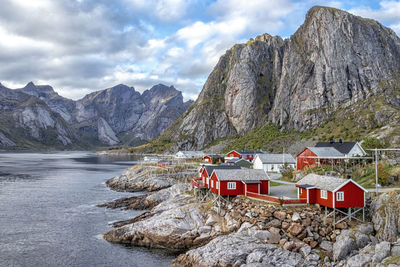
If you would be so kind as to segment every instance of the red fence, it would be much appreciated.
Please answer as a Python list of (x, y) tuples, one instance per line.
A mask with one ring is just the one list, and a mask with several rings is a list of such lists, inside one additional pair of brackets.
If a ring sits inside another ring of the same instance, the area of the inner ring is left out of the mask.
[(307, 199), (285, 199), (267, 195), (262, 195), (257, 193), (247, 192), (247, 196), (250, 197), (266, 201), (280, 204), (285, 205), (301, 204), (305, 204), (307, 203)]
[(200, 188), (204, 188), (205, 187), (204, 183), (200, 180), (193, 179), (191, 183), (192, 187)]

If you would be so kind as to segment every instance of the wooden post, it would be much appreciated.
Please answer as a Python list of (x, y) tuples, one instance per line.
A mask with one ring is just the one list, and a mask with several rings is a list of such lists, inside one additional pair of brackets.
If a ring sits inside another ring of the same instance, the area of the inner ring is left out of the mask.
[(333, 224), (335, 230), (336, 224), (336, 211), (334, 208), (333, 213)]
[(363, 222), (365, 222), (365, 208), (363, 207), (362, 211), (364, 212), (362, 214), (363, 218)]
[(327, 207), (325, 205), (325, 219), (327, 219)]
[(375, 167), (376, 183), (376, 195), (378, 195), (378, 155), (377, 151), (378, 151), (376, 147), (375, 150)]
[(348, 208), (348, 213), (349, 221), (351, 221), (351, 208)]

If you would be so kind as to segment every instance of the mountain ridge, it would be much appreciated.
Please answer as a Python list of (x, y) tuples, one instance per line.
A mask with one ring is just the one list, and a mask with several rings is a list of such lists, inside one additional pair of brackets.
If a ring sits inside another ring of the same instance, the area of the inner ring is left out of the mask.
[[(189, 107), (192, 101), (183, 102), (182, 93), (171, 86), (169, 87), (161, 84), (154, 86), (142, 94), (131, 87), (121, 84), (91, 93), (76, 101), (60, 96), (50, 85), (36, 85), (30, 81), (25, 87), (17, 89), (10, 89), (0, 84), (0, 109), (3, 113), (0, 123), (0, 147), (7, 149), (38, 149), (42, 148), (73, 149), (118, 145), (141, 143), (148, 141), (160, 134)], [(158, 121), (163, 121), (158, 128), (154, 126)], [(149, 120), (154, 121), (153, 125)]]
[[(206, 82), (198, 98), (188, 111), (162, 135), (144, 148), (151, 151), (152, 144), (157, 146), (168, 141), (173, 144), (163, 148), (174, 151), (181, 149), (191, 150), (204, 148), (216, 140), (235, 137), (242, 137), (259, 127), (272, 123), (282, 130), (308, 131), (321, 127), (340, 109), (352, 108), (367, 99), (385, 92), (389, 93), (384, 82), (395, 83), (396, 78), (400, 73), (400, 39), (392, 30), (383, 26), (377, 21), (356, 16), (344, 11), (328, 7), (315, 6), (308, 11), (304, 22), (290, 38), (285, 39), (267, 34), (260, 35), (244, 44), (236, 44), (222, 55)], [(388, 95), (389, 99), (399, 96), (396, 90), (392, 91), (393, 95)]]

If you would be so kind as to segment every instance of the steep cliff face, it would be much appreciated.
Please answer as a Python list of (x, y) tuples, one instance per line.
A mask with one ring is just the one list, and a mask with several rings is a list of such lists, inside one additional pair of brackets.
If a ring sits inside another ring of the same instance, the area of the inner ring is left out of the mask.
[(304, 24), (288, 39), (283, 40), (279, 37), (274, 37), (264, 34), (245, 44), (236, 45), (223, 55), (207, 80), (199, 97), (192, 107), (168, 132), (181, 134), (167, 136), (181, 148), (200, 149), (217, 138), (238, 135), (244, 135), (256, 127), (272, 122), (284, 129), (294, 129), (300, 131), (316, 127), (333, 114), (337, 109), (351, 106), (362, 100), (385, 91), (381, 81), (390, 81), (400, 73), (400, 40), (393, 31), (370, 19), (365, 19), (337, 9), (316, 6), (307, 13)]
[(71, 145), (74, 141), (79, 144), (70, 128), (63, 118), (57, 113), (53, 111), (41, 100), (35, 96), (24, 93), (20, 90), (12, 90), (0, 85), (0, 108), (1, 112), (0, 123), (1, 140), (0, 145), (3, 147), (14, 147), (21, 143), (27, 143), (32, 146), (41, 144), (46, 146), (61, 147)]

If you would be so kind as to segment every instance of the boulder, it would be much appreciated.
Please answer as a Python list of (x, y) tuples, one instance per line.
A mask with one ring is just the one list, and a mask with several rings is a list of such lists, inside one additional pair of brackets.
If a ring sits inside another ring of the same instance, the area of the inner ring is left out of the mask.
[(368, 235), (358, 232), (354, 232), (354, 235), (356, 239), (356, 243), (358, 248), (361, 249), (359, 248), (364, 248), (370, 241), (370, 239)]
[(301, 219), (300, 215), (296, 212), (294, 212), (291, 218), (292, 221), (295, 222), (299, 222)]
[(375, 263), (379, 263), (390, 254), (391, 248), (390, 242), (384, 241), (375, 246), (375, 253), (373, 257), (372, 256), (372, 261)]
[(322, 249), (326, 251), (330, 251), (328, 252), (332, 251), (333, 247), (333, 246), (332, 242), (326, 241), (322, 241), (319, 246)]
[(368, 266), (368, 263), (371, 263), (372, 257), (370, 254), (358, 254), (351, 257), (347, 260), (347, 266), (352, 267), (361, 267)]
[(349, 230), (345, 230), (337, 237), (336, 241), (333, 245), (333, 257), (334, 261), (339, 261), (346, 258), (353, 250), (357, 249), (357, 245), (354, 239), (349, 236), (350, 235), (350, 231)]
[(356, 230), (361, 233), (364, 234), (368, 235), (372, 233), (374, 230), (373, 225), (370, 223), (366, 223), (368, 224), (361, 224), (357, 226)]
[(304, 247), (300, 248), (300, 252), (303, 256), (304, 257), (308, 256), (309, 255), (311, 251), (311, 247), (306, 245), (307, 246), (302, 246)]
[(296, 236), (300, 234), (303, 230), (304, 229), (302, 225), (298, 223), (292, 223), (290, 227), (289, 227), (287, 231), (293, 236)]
[(391, 256), (396, 257), (400, 256), (400, 245), (394, 245), (393, 247), (392, 245), (391, 252)]
[(286, 218), (287, 213), (283, 211), (279, 210), (278, 210), (274, 212), (273, 215), (276, 218), (282, 221), (283, 220), (287, 219)]
[(274, 219), (272, 220), (266, 224), (266, 227), (274, 227), (279, 228), (281, 225), (281, 221), (277, 219)]

